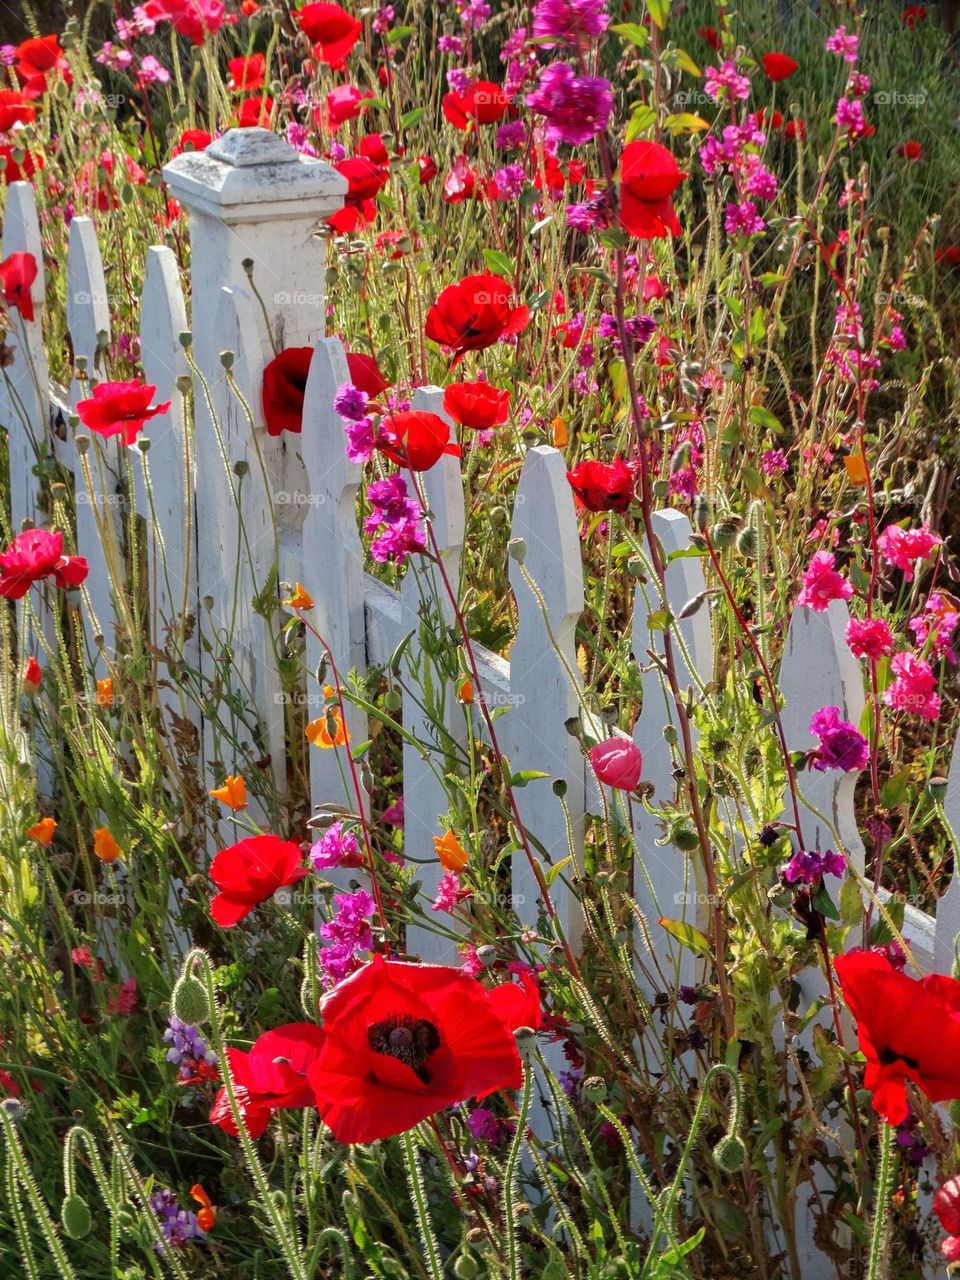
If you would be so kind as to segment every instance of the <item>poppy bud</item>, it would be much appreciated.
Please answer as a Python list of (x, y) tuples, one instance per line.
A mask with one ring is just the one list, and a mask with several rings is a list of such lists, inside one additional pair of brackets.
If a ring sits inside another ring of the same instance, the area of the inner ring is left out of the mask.
[(457, 1260), (454, 1266), (454, 1276), (459, 1280), (475, 1280), (481, 1274), (476, 1260), (469, 1254), (462, 1254)]
[(387, 691), (384, 697), (384, 705), (387, 710), (392, 711), (399, 711), (402, 706), (402, 696), (396, 689), (392, 688)]
[(175, 985), (171, 998), (171, 1009), (174, 1016), (189, 1026), (196, 1026), (205, 1022), (210, 1017), (210, 1005), (207, 991), (204, 985), (190, 973), (184, 973)]
[(92, 1225), (90, 1211), (85, 1201), (79, 1196), (74, 1194), (66, 1196), (61, 1208), (61, 1221), (65, 1233), (72, 1239), (80, 1239), (88, 1235)]
[(715, 523), (710, 533), (710, 539), (716, 549), (723, 549), (732, 545), (736, 538), (740, 523), (738, 519), (731, 517), (723, 517)]
[(476, 949), (476, 957), (483, 966), (489, 968), (496, 962), (497, 955), (496, 948), (490, 944), (484, 944)]
[(736, 539), (736, 545), (737, 549), (740, 554), (751, 558), (757, 555), (759, 547), (759, 540), (756, 530), (751, 524), (742, 529)]
[(607, 1095), (607, 1088), (606, 1083), (600, 1076), (591, 1076), (584, 1081), (583, 1088), (583, 1094), (587, 1100), (596, 1104), (603, 1102)]
[(695, 830), (683, 819), (679, 819), (672, 826), (670, 832), (670, 841), (678, 848), (686, 852), (696, 850), (699, 846), (699, 837)]
[(738, 1172), (743, 1166), (746, 1158), (746, 1152), (743, 1142), (734, 1134), (726, 1134), (713, 1150), (713, 1159), (718, 1168), (723, 1172), (731, 1174)]
[(522, 1026), (515, 1029), (514, 1034), (517, 1049), (522, 1061), (527, 1063), (532, 1062), (536, 1047), (537, 1036), (535, 1031), (529, 1027)]

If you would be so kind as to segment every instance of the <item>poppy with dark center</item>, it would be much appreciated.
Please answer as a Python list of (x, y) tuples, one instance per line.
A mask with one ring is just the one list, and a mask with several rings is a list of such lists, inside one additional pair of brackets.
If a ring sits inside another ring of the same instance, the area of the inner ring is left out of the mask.
[(620, 167), (620, 219), (623, 226), (630, 234), (642, 239), (665, 238), (672, 235), (679, 235), (681, 230), (671, 199), (672, 194), (687, 175), (680, 170), (673, 155), (666, 147), (654, 142), (639, 140), (627, 145), (623, 150)]
[(798, 68), (798, 63), (786, 54), (774, 51), (766, 54), (761, 59), (764, 70), (768, 78), (775, 83), (783, 81), (793, 74)]
[(91, 398), (78, 402), (76, 410), (83, 424), (90, 430), (106, 438), (121, 435), (123, 445), (132, 445), (146, 421), (169, 410), (170, 402), (157, 405), (150, 404), (157, 388), (135, 380), (127, 382), (101, 382), (94, 387)]
[(960, 981), (933, 973), (918, 981), (895, 969), (885, 955), (874, 951), (859, 951), (838, 956), (834, 962), (846, 1002), (857, 1022), (859, 1045), (867, 1060), (863, 1086), (871, 1092), (873, 1109), (891, 1125), (901, 1125), (909, 1112), (905, 1083), (914, 1082), (932, 1103), (960, 1097)]
[(477, 381), (452, 383), (445, 390), (443, 403), (444, 411), (460, 425), (475, 430), (489, 430), (506, 422), (510, 407), (510, 393), (489, 383)]
[[(262, 1134), (275, 1110), (303, 1108), (313, 1105), (313, 1092), (307, 1080), (307, 1073), (320, 1054), (325, 1038), (323, 1030), (314, 1023), (287, 1023), (261, 1035), (248, 1053), (229, 1047), (227, 1053), (239, 1112), (249, 1136), (255, 1138)], [(221, 1088), (214, 1102), (210, 1115), (211, 1122), (233, 1136), (238, 1136), (238, 1130), (225, 1088)]]
[(5, 304), (18, 309), (24, 320), (32, 322), (35, 318), (31, 288), (38, 274), (37, 262), (33, 254), (24, 252), (16, 252), (0, 263), (0, 286)]
[(255, 907), (272, 896), (279, 889), (299, 882), (308, 873), (302, 865), (303, 854), (300, 846), (291, 841), (284, 841), (274, 834), (248, 837), (218, 852), (210, 866), (210, 876), (220, 891), (210, 902), (210, 915), (221, 927), (228, 928), (238, 923)]
[(264, 418), (268, 434), (275, 437), (286, 431), (297, 434), (301, 433), (305, 391), (314, 349), (310, 347), (285, 348), (264, 368), (262, 395)]
[(296, 15), (297, 22), (314, 46), (315, 55), (334, 70), (341, 70), (358, 39), (362, 31), (362, 24), (338, 4), (322, 2), (306, 4)]
[(466, 352), (485, 349), (503, 338), (520, 333), (529, 324), (530, 314), (528, 307), (514, 305), (513, 292), (509, 283), (493, 272), (468, 276), (443, 290), (428, 311), (425, 327), (425, 336), (441, 345), (453, 349), (456, 364)]
[(636, 468), (617, 456), (610, 464), (595, 460), (587, 460), (580, 463), (572, 470), (567, 472), (567, 477), (576, 498), (588, 510), (595, 513), (611, 511), (625, 513), (634, 497), (636, 480)]
[(364, 1143), (403, 1133), (432, 1114), (470, 1098), (483, 1097), (500, 1088), (518, 1088), (523, 1078), (513, 1033), (519, 1026), (540, 1026), (539, 994), (534, 982), (524, 974), (523, 987), (510, 983), (488, 990), (458, 969), (388, 960), (380, 955), (338, 985), (320, 1002), (326, 1040), (308, 1076), (320, 1115), (339, 1142)]
[(437, 414), (420, 410), (411, 410), (385, 415), (381, 423), (381, 437), (377, 447), (394, 463), (415, 472), (423, 472), (432, 468), (444, 454), (460, 457), (459, 445), (450, 442), (450, 428), (448, 423)]

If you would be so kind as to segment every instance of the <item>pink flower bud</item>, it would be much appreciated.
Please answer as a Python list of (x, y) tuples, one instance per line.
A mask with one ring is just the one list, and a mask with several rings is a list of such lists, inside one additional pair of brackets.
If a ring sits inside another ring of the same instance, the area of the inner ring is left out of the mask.
[(642, 769), (642, 754), (630, 739), (619, 737), (613, 737), (597, 744), (591, 748), (589, 754), (592, 765), (600, 782), (611, 787), (629, 791), (635, 790), (640, 780)]

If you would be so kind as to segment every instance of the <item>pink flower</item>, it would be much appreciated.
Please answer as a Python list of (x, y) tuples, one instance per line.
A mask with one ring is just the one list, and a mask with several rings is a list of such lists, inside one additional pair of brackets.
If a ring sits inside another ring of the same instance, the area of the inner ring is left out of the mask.
[(932, 655), (936, 658), (945, 658), (952, 664), (957, 665), (957, 655), (952, 646), (953, 634), (960, 622), (960, 615), (946, 598), (937, 591), (930, 595), (922, 612), (909, 620), (908, 625), (914, 635), (916, 645), (923, 649), (930, 641)]
[(109, 997), (108, 1002), (109, 1012), (127, 1016), (133, 1013), (137, 1006), (138, 998), (137, 982), (135, 978), (128, 978), (120, 984), (115, 995)]
[(814, 769), (821, 772), (832, 768), (846, 772), (863, 769), (869, 761), (869, 746), (866, 738), (850, 723), (840, 719), (840, 709), (834, 705), (822, 708), (813, 715), (809, 726), (811, 734), (819, 738), (821, 743), (811, 762)]
[(831, 36), (826, 40), (825, 45), (826, 50), (841, 57), (851, 65), (857, 61), (859, 37), (855, 34), (848, 34), (845, 26), (839, 26)]
[(597, 744), (590, 749), (589, 756), (598, 780), (605, 785), (628, 791), (636, 790), (642, 771), (642, 754), (631, 739), (619, 737), (613, 737)]
[(824, 612), (832, 600), (848, 600), (853, 595), (853, 587), (834, 569), (835, 557), (831, 552), (819, 551), (814, 555), (808, 568), (803, 575), (803, 587), (797, 598), (796, 605), (808, 607), (817, 612)]
[(911, 653), (898, 653), (892, 660), (891, 668), (896, 678), (883, 694), (885, 704), (897, 710), (919, 715), (925, 720), (934, 721), (939, 717), (941, 700), (936, 691), (936, 679), (929, 663)]
[(446, 872), (439, 883), (436, 899), (431, 905), (431, 910), (438, 912), (442, 911), (452, 912), (457, 905), (463, 895), (459, 879), (455, 872)]
[(849, 621), (846, 631), (847, 642), (853, 655), (858, 658), (867, 658), (876, 661), (892, 652), (893, 646), (893, 636), (888, 623), (882, 618), (858, 619), (853, 618)]
[(883, 559), (888, 563), (902, 570), (906, 582), (912, 581), (914, 576), (914, 562), (927, 559), (935, 548), (942, 545), (942, 539), (925, 524), (917, 529), (904, 529), (897, 525), (888, 526), (878, 537), (878, 548)]

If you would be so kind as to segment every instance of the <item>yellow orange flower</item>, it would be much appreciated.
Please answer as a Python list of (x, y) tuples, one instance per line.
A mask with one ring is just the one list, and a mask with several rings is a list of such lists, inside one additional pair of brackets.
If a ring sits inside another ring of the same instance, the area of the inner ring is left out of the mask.
[(113, 706), (114, 698), (113, 683), (111, 678), (98, 679), (96, 683), (96, 705), (104, 707)]
[(844, 463), (850, 482), (855, 485), (866, 485), (868, 478), (868, 471), (862, 454), (857, 453), (844, 456)]
[(313, 607), (314, 603), (313, 599), (300, 583), (296, 582), (294, 588), (293, 594), (283, 602), (286, 606), (297, 609), (309, 609)]
[(210, 790), (209, 794), (219, 802), (227, 806), (234, 811), (238, 811), (247, 807), (247, 796), (244, 777), (237, 775), (228, 775), (221, 787)]
[(191, 1189), (191, 1197), (203, 1207), (197, 1212), (197, 1225), (204, 1233), (209, 1231), (217, 1224), (217, 1217), (215, 1209), (208, 1194), (200, 1184), (195, 1184)]
[(452, 872), (460, 872), (466, 867), (469, 855), (463, 848), (452, 831), (448, 831), (441, 837), (434, 837), (433, 840), (438, 858), (445, 871)]
[(51, 817), (43, 817), (35, 824), (26, 830), (26, 835), (32, 838), (45, 847), (50, 847), (57, 825), (56, 820)]
[(569, 434), (566, 422), (562, 416), (558, 415), (551, 420), (551, 434), (553, 447), (562, 448), (568, 444), (569, 438)]
[(461, 702), (466, 705), (470, 705), (474, 703), (474, 692), (472, 683), (470, 679), (465, 679), (459, 687), (458, 695)]
[(94, 834), (94, 855), (103, 862), (112, 863), (121, 856), (122, 851), (108, 828), (102, 827), (96, 830)]
[(338, 708), (328, 708), (324, 715), (310, 722), (306, 727), (305, 734), (311, 745), (327, 748), (344, 745), (349, 741), (349, 735), (344, 725)]

